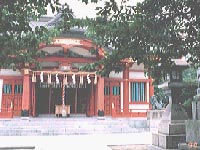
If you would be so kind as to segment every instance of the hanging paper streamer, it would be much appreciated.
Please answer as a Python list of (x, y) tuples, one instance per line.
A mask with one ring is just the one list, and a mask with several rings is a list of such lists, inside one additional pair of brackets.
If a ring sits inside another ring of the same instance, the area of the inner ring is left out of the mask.
[(83, 85), (83, 75), (80, 75), (80, 84)]
[(56, 74), (56, 84), (59, 84), (59, 81), (58, 74)]
[(74, 73), (72, 76), (72, 80), (73, 84), (76, 84), (75, 75)]
[(51, 74), (48, 74), (48, 80), (47, 81), (49, 85), (51, 82)]
[(63, 80), (63, 84), (66, 85), (67, 85), (67, 74), (65, 74)]
[(40, 75), (40, 81), (43, 82), (43, 72), (41, 72)]
[(36, 74), (37, 73), (33, 72), (32, 77), (32, 82), (36, 82)]
[(91, 82), (91, 80), (88, 73), (87, 77), (87, 81), (89, 85)]
[(94, 84), (97, 84), (97, 75), (95, 73)]

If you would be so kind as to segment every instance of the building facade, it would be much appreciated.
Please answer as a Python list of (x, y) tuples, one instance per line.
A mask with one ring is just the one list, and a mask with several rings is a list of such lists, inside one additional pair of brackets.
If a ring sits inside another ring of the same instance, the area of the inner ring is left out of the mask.
[[(70, 106), (70, 114), (85, 114), (88, 116), (95, 116), (102, 115), (116, 117), (145, 117), (147, 110), (151, 109), (150, 102), (150, 98), (154, 93), (154, 89), (152, 83), (152, 79), (144, 75), (144, 66), (133, 63), (128, 61), (124, 61), (125, 69), (120, 73), (111, 72), (108, 77), (103, 77), (99, 75), (94, 71), (82, 71), (80, 67), (93, 63), (104, 57), (105, 49), (96, 47), (91, 41), (85, 38), (76, 38), (69, 36), (55, 38), (50, 45), (41, 44), (39, 51), (44, 51), (46, 54), (44, 58), (38, 58), (37, 61), (41, 63), (42, 69), (36, 69), (33, 64), (29, 64), (23, 68), (15, 71), (11, 69), (0, 69), (0, 117), (27, 116), (37, 116), (41, 114), (55, 114), (55, 105), (66, 105)], [(93, 52), (94, 49), (98, 49), (96, 53)]]

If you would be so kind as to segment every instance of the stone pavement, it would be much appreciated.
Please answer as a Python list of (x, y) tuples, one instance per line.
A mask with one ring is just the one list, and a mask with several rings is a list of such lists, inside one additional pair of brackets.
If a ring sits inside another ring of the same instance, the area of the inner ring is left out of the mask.
[[(31, 147), (35, 147), (35, 150), (113, 150), (120, 150), (115, 148), (117, 147), (118, 145), (118, 148), (124, 146), (125, 147), (132, 145), (132, 148), (136, 148), (138, 144), (141, 145), (138, 149), (138, 150), (142, 150), (143, 147), (144, 149), (146, 144), (147, 145), (151, 144), (151, 133), (149, 132), (144, 132), (142, 133), (134, 133), (112, 134), (101, 134), (79, 135), (75, 135), (53, 136), (0, 136), (0, 148), (3, 147), (24, 147), (22, 146)], [(125, 149), (123, 150), (127, 150), (129, 149)], [(128, 150), (132, 150), (134, 149), (130, 149)], [(124, 149), (119, 149), (122, 150)]]

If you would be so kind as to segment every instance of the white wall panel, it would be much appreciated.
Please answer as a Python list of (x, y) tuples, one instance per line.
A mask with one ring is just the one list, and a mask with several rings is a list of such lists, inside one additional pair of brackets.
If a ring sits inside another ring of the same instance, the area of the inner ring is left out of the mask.
[(3, 76), (21, 76), (22, 75), (20, 71), (15, 71), (11, 69), (1, 69), (0, 71), (0, 75)]
[(144, 73), (145, 72), (129, 72), (129, 78), (132, 79), (148, 79), (147, 75), (146, 77)]
[(110, 78), (118, 78), (122, 79), (123, 77), (123, 73), (121, 72), (117, 73), (113, 71), (111, 71), (109, 75)]
[(149, 104), (129, 104), (129, 109), (149, 109)]

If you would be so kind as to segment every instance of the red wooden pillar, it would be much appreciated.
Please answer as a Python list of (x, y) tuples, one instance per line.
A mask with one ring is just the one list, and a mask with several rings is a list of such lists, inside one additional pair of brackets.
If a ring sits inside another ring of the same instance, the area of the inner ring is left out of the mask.
[(23, 84), (23, 88), (22, 103), (22, 109), (21, 116), (29, 116), (30, 108), (30, 80), (29, 73), (29, 69), (24, 69)]
[(149, 87), (150, 92), (149, 93), (149, 97), (153, 96), (154, 94), (154, 90), (153, 81), (151, 77), (150, 79), (149, 85), (150, 89)]
[(97, 94), (96, 93), (97, 103), (97, 111), (103, 111), (104, 113), (104, 78), (103, 77), (99, 77), (98, 80), (97, 89), (96, 87), (96, 92)]
[[(152, 78), (150, 78), (149, 87), (149, 98), (153, 96), (154, 94), (154, 89), (153, 82)], [(152, 106), (150, 102), (149, 103), (149, 109), (152, 109)], [(149, 101), (150, 101), (150, 100), (149, 99)]]
[(35, 92), (35, 83), (32, 83), (32, 114), (35, 118), (36, 114), (36, 105)]
[(123, 111), (125, 115), (128, 115), (129, 113), (129, 63), (125, 63), (125, 69), (123, 71)]
[(94, 102), (95, 100), (94, 104), (95, 102), (94, 111), (94, 115), (97, 116), (98, 114), (98, 86), (94, 84)]

